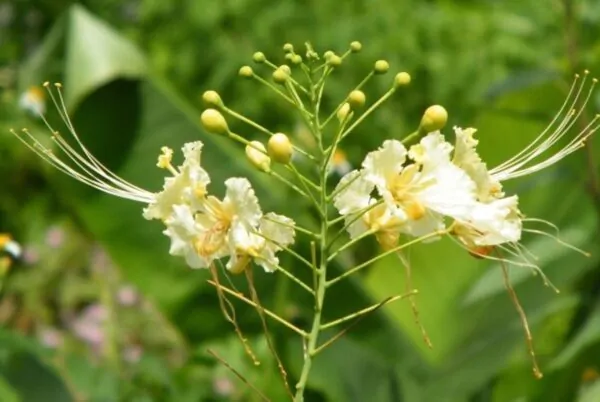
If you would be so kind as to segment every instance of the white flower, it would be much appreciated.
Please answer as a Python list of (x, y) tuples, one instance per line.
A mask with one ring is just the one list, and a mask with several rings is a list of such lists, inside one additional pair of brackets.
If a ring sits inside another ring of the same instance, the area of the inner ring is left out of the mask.
[(521, 239), (522, 227), (522, 220), (518, 208), (518, 196), (512, 196), (498, 199), (487, 203), (478, 202), (473, 209), (472, 213), (467, 219), (456, 221), (453, 227), (453, 234), (459, 238), (468, 249), (476, 249), (477, 247), (494, 246), (506, 243), (516, 243)]
[(198, 141), (185, 144), (182, 149), (185, 158), (183, 163), (178, 170), (173, 168), (170, 164), (170, 158), (172, 151), (167, 148), (163, 148), (163, 154), (159, 159), (159, 166), (164, 166), (170, 170), (174, 175), (165, 179), (163, 190), (155, 195), (153, 200), (143, 212), (144, 218), (165, 220), (169, 218), (173, 211), (173, 206), (177, 204), (189, 204), (195, 209), (199, 209), (207, 193), (207, 187), (210, 182), (210, 178), (207, 173), (200, 165), (201, 157), (202, 143)]
[(417, 146), (411, 149), (410, 155), (416, 162), (405, 166), (407, 151), (401, 142), (394, 140), (386, 140), (381, 148), (368, 154), (363, 163), (364, 174), (367, 181), (373, 183), (392, 215), (404, 221), (401, 231), (414, 236), (421, 236), (444, 228), (444, 216), (456, 218), (467, 217), (475, 201), (475, 185), (465, 172), (450, 162), (449, 154), (452, 148), (437, 131), (426, 135)]
[(294, 242), (295, 232), (293, 228), (294, 221), (287, 217), (272, 213), (267, 213), (261, 218), (257, 231), (249, 232), (239, 231), (235, 237), (235, 253), (233, 253), (227, 265), (228, 269), (235, 273), (242, 272), (250, 261), (252, 259), (257, 264), (263, 267), (266, 272), (272, 272), (278, 269), (279, 264), (279, 260), (276, 253)]

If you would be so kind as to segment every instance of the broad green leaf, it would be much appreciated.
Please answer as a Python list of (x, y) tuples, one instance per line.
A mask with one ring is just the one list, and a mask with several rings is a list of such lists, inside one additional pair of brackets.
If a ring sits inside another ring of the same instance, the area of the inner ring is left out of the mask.
[(131, 43), (123, 38), (109, 26), (95, 17), (82, 7), (76, 4), (71, 7), (68, 16), (68, 27), (65, 46), (65, 96), (67, 105), (71, 108), (85, 97), (100, 87), (118, 78), (129, 78), (134, 79), (144, 76), (147, 68), (144, 58), (138, 49)]

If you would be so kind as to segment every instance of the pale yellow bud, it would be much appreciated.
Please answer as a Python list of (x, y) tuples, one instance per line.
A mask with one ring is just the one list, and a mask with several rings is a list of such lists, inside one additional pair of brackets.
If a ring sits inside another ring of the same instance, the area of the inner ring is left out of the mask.
[(239, 71), (238, 74), (243, 77), (246, 78), (251, 78), (253, 75), (253, 71), (251, 67), (249, 66), (242, 66)]
[(333, 51), (329, 50), (327, 51), (326, 51), (323, 55), (326, 60), (327, 60), (332, 57), (332, 56), (336, 54)]
[(268, 153), (272, 159), (279, 163), (286, 164), (290, 161), (293, 153), (293, 148), (288, 136), (282, 133), (275, 133), (269, 140), (267, 144)]
[(291, 62), (296, 65), (301, 64), (303, 60), (301, 55), (296, 54), (295, 53), (291, 59)]
[(207, 105), (205, 106), (214, 107), (222, 107), (223, 103), (221, 98), (219, 94), (215, 91), (211, 90), (207, 91), (205, 91), (202, 96), (203, 102)]
[(247, 157), (254, 166), (261, 171), (268, 172), (270, 169), (271, 160), (267, 153), (265, 146), (261, 142), (257, 141), (253, 141), (245, 147), (245, 152)]
[(389, 63), (385, 60), (377, 60), (374, 66), (374, 72), (377, 74), (385, 74), (389, 69)]
[(394, 81), (394, 86), (397, 87), (408, 85), (411, 81), (411, 76), (406, 72), (401, 72), (397, 74), (396, 75)]
[(285, 43), (283, 47), (284, 52), (288, 53), (293, 52), (294, 48), (292, 44), (290, 43)]
[(351, 114), (351, 108), (349, 103), (345, 102), (340, 108), (337, 112), (337, 117), (340, 122), (343, 122), (348, 116), (350, 112)]
[(206, 131), (210, 133), (219, 134), (227, 134), (229, 131), (227, 123), (225, 119), (221, 113), (217, 110), (209, 108), (204, 111), (201, 115), (200, 119), (202, 124)]
[(273, 72), (272, 76), (274, 81), (279, 84), (284, 84), (288, 79), (289, 78), (289, 74), (281, 67), (279, 67)]
[(365, 93), (359, 90), (354, 90), (349, 94), (348, 98), (348, 102), (352, 108), (353, 109), (355, 110), (365, 105), (366, 99)]
[(287, 65), (283, 64), (285, 65), (282, 65), (278, 68), (281, 68), (288, 76), (291, 75), (291, 68)]
[(342, 63), (342, 59), (340, 56), (333, 54), (327, 61), (328, 64), (333, 67), (339, 67)]
[(264, 53), (260, 52), (256, 52), (253, 54), (253, 58), (254, 62), (259, 63), (264, 63), (266, 60)]
[(446, 125), (448, 118), (448, 114), (445, 108), (439, 105), (434, 105), (427, 108), (423, 115), (419, 128), (420, 131), (428, 133), (442, 129)]
[(352, 41), (350, 45), (350, 48), (353, 53), (357, 53), (361, 51), (362, 47), (362, 45), (361, 43), (357, 41)]

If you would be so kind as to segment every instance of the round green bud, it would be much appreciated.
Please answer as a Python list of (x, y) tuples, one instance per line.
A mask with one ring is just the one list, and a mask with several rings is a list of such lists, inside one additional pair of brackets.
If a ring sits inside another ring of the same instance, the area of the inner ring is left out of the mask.
[(359, 90), (354, 90), (349, 94), (348, 98), (348, 102), (352, 108), (353, 109), (357, 109), (365, 105), (366, 99), (365, 93)]
[(293, 153), (293, 148), (288, 136), (282, 133), (275, 133), (269, 140), (267, 144), (267, 148), (268, 152), (272, 159), (279, 163), (286, 164), (290, 161)]
[(296, 65), (297, 65), (301, 64), (303, 60), (301, 56), (297, 54), (296, 54), (292, 56), (291, 62)]
[(253, 54), (253, 58), (254, 62), (259, 63), (264, 63), (266, 60), (266, 58), (263, 52), (256, 52)]
[(290, 43), (285, 43), (283, 47), (284, 52), (288, 53), (293, 52), (294, 48), (292, 44)]
[(205, 130), (210, 133), (219, 134), (227, 134), (229, 131), (227, 123), (224, 117), (219, 111), (215, 109), (209, 108), (202, 113), (200, 117), (201, 123)]
[(443, 106), (438, 105), (434, 105), (427, 108), (422, 117), (421, 122), (419, 128), (420, 131), (428, 133), (442, 129), (446, 125), (448, 118), (448, 114), (446, 110)]
[(284, 64), (284, 65), (279, 66), (279, 68), (281, 68), (286, 74), (291, 75), (291, 68), (287, 65)]
[(349, 103), (345, 102), (338, 110), (336, 115), (339, 121), (342, 122), (346, 119), (351, 112), (351, 108)]
[(374, 66), (374, 72), (377, 74), (385, 74), (389, 69), (389, 63), (385, 60), (377, 60)]
[(353, 41), (352, 43), (351, 41), (350, 48), (351, 52), (356, 53), (360, 52), (362, 48), (362, 44), (361, 43), (357, 41)]
[(342, 63), (342, 58), (334, 54), (334, 55), (331, 56), (327, 61), (328, 64), (333, 67), (339, 67)]
[(247, 78), (251, 78), (253, 75), (253, 71), (251, 67), (249, 66), (244, 66), (240, 68), (239, 72), (238, 72), (241, 77)]
[(270, 169), (271, 160), (267, 153), (265, 146), (261, 142), (257, 141), (252, 141), (247, 145), (245, 149), (245, 153), (250, 162), (258, 169), (267, 173)]
[(335, 54), (333, 51), (329, 50), (324, 53), (324, 58), (327, 60)]
[(292, 60), (294, 56), (294, 54), (292, 53), (286, 53), (288, 54), (284, 54), (286, 55), (284, 56), (286, 60), (291, 61), (292, 61)]
[(273, 72), (272, 76), (274, 81), (279, 84), (283, 84), (288, 80), (289, 76), (289, 74), (283, 68), (279, 67)]
[(401, 72), (397, 74), (396, 75), (394, 79), (394, 86), (397, 87), (408, 85), (411, 81), (411, 76), (406, 72)]
[(206, 106), (213, 107), (222, 107), (223, 103), (221, 98), (219, 94), (215, 91), (211, 90), (207, 91), (205, 91), (202, 96), (202, 99)]

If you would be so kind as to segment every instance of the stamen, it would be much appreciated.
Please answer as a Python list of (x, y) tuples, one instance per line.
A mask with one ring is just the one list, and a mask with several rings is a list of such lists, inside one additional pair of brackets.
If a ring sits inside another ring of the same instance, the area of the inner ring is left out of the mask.
[(68, 115), (61, 89), (62, 85), (58, 83), (54, 84), (57, 95), (50, 89), (50, 84), (46, 81), (43, 85), (46, 89), (53, 103), (71, 135), (75, 140), (81, 152), (70, 145), (49, 123), (44, 115), (40, 114), (40, 118), (52, 134), (52, 140), (72, 163), (73, 167), (66, 163), (34, 137), (27, 129), (22, 130), (25, 136), (19, 135), (14, 130), (10, 131), (27, 147), (45, 161), (58, 170), (87, 185), (103, 192), (123, 198), (145, 203), (151, 203), (154, 199), (154, 194), (128, 182), (111, 171), (96, 159), (83, 144), (76, 132)]
[(589, 101), (597, 83), (597, 79), (592, 79), (592, 83), (585, 96), (582, 95), (589, 72), (586, 70), (580, 84), (577, 84), (580, 75), (575, 75), (575, 79), (563, 104), (548, 126), (530, 143), (521, 151), (500, 165), (489, 171), (496, 179), (501, 181), (523, 176), (542, 169), (555, 163), (584, 145), (584, 141), (600, 127), (597, 116), (565, 146), (555, 154), (532, 166), (524, 167), (552, 147), (563, 137), (567, 134), (582, 114), (586, 105)]

